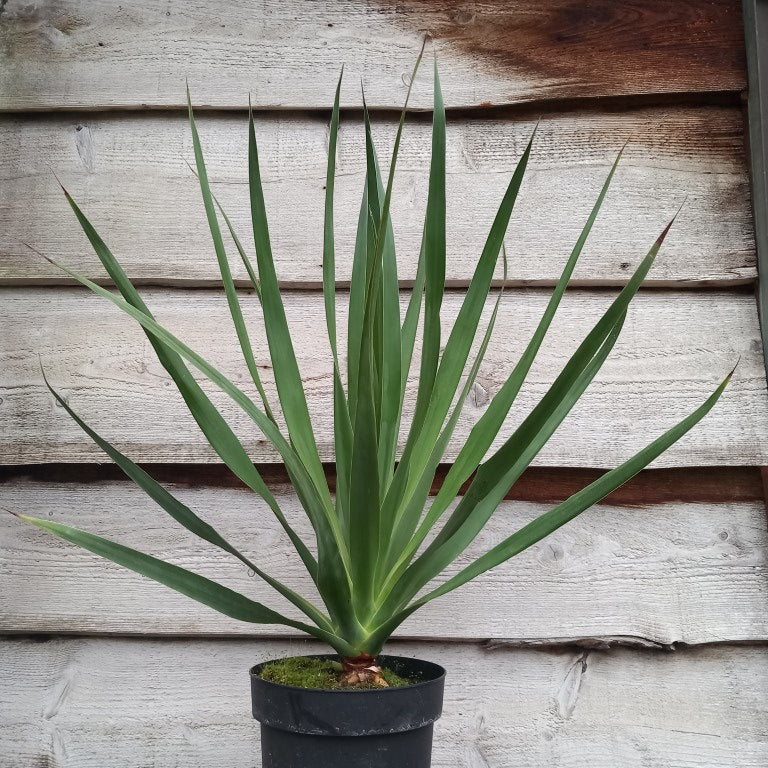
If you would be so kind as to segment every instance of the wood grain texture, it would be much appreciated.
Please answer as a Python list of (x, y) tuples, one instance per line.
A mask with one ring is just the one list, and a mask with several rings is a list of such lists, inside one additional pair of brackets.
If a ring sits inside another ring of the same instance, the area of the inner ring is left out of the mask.
[[(345, 63), (346, 81), (341, 103), (356, 106), (360, 104), (359, 82), (363, 79), (369, 104), (388, 108), (401, 106), (410, 72), (425, 33), (436, 38), (447, 105), (459, 107), (565, 98), (695, 91), (738, 91), (745, 86), (744, 41), (738, 0), (683, 0), (672, 5), (664, 0), (596, 1), (588, 4), (567, 0), (539, 4), (532, 0), (448, 3), (429, 0), (344, 0), (332, 3), (303, 0), (268, 0), (256, 6), (244, 0), (221, 4), (206, 0), (171, 0), (160, 5), (144, 0), (120, 6), (109, 0), (37, 3), (9, 0), (3, 6), (0, 42), (7, 63), (0, 74), (0, 108), (7, 110), (176, 107), (184, 104), (184, 83), (187, 78), (199, 102), (216, 107), (246, 107), (248, 92), (258, 108), (329, 107), (341, 63)], [(430, 105), (429, 66), (423, 67), (413, 106)]]
[[(700, 404), (740, 358), (736, 377), (719, 404), (699, 426), (655, 462), (657, 466), (759, 465), (768, 463), (768, 404), (754, 296), (728, 292), (650, 292), (637, 296), (618, 345), (593, 384), (535, 461), (540, 466), (611, 467), (626, 459)], [(112, 305), (79, 289), (1, 289), (0, 295), (6, 321), (0, 355), (7, 363), (0, 373), (5, 438), (0, 447), (0, 464), (103, 461), (101, 453), (55, 403), (42, 382), (38, 363), (42, 360), (50, 380), (85, 418), (135, 460), (147, 462), (206, 462), (217, 461), (139, 328)], [(250, 393), (223, 295), (219, 291), (144, 290), (147, 303), (159, 319)], [(548, 301), (549, 291), (528, 289), (506, 291), (491, 344), (446, 455), (448, 462), (518, 359)], [(332, 460), (331, 377), (320, 295), (312, 293), (285, 294), (288, 319), (297, 349), (322, 458)], [(523, 391), (496, 444), (505, 439), (539, 399), (615, 293), (611, 291), (572, 291), (567, 295)], [(242, 438), (256, 463), (279, 458), (236, 406), (217, 390), (210, 395)], [(254, 296), (245, 296), (258, 361), (269, 393), (273, 385)], [(443, 304), (444, 319), (455, 318), (462, 295), (450, 292)], [(409, 423), (415, 395), (413, 378), (406, 394), (405, 424)], [(339, 294), (339, 328), (346, 328), (346, 294)]]
[[(765, 690), (768, 683), (768, 655), (765, 648), (711, 648), (664, 654), (625, 650), (608, 652), (509, 650), (467, 644), (393, 644), (393, 653), (430, 658), (448, 669), (443, 717), (435, 724), (433, 768), (509, 768), (534, 765), (560, 768), (763, 768), (768, 760), (768, 735)], [(111, 764), (127, 768), (166, 764), (211, 768), (261, 765), (258, 726), (251, 718), (247, 669), (258, 660), (315, 651), (315, 644), (238, 641), (175, 641), (59, 639), (42, 642), (5, 639), (0, 647), (0, 675), (12, 684), (0, 687), (0, 767), (45, 766), (52, 768), (99, 768)]]
[[(463, 588), (415, 613), (398, 631), (400, 637), (459, 639), (492, 638), (499, 641), (536, 644), (577, 643), (588, 645), (615, 642), (645, 646), (768, 640), (768, 534), (763, 501), (735, 503), (677, 503), (626, 508), (603, 504), (587, 512), (538, 545)], [(0, 632), (43, 632), (196, 635), (285, 635), (286, 628), (243, 624), (226, 617), (4, 514), (0, 516)], [(0, 485), (0, 506), (5, 509), (63, 522), (114, 539), (210, 577), (293, 615), (295, 610), (235, 560), (183, 530), (137, 488), (127, 481), (97, 482), (83, 485), (16, 480)], [(317, 596), (269, 509), (250, 492), (242, 489), (172, 486), (172, 492), (263, 568), (307, 596)], [(446, 574), (451, 574), (551, 507), (535, 502), (504, 502), (472, 546)], [(286, 487), (275, 489), (280, 505), (305, 540), (311, 541), (311, 532), (292, 490)]]
[[(506, 239), (512, 284), (555, 284), (622, 143), (631, 141), (574, 277), (575, 284), (623, 285), (640, 255), (648, 248), (684, 199), (684, 206), (649, 277), (649, 286), (684, 286), (748, 283), (756, 278), (754, 242), (740, 109), (725, 107), (663, 107), (599, 112), (578, 110), (548, 115), (539, 128), (528, 173)], [(99, 280), (107, 276), (87, 243), (51, 172), (58, 175), (124, 264), (130, 277), (140, 282), (179, 285), (218, 285), (219, 275), (197, 183), (184, 161), (194, 162), (187, 121), (182, 115), (81, 115), (0, 119), (0, 283), (71, 282), (60, 271), (32, 253), (24, 243)], [(325, 118), (296, 115), (259, 116), (257, 124), (270, 225), (279, 277), (285, 285), (317, 288), (321, 282), (321, 251), (328, 132)], [(508, 119), (457, 119), (448, 125), (448, 282), (467, 285), (514, 166), (526, 145), (538, 114)], [(414, 278), (423, 224), (429, 163), (430, 121), (418, 118), (406, 126), (392, 205), (402, 280)], [(215, 189), (245, 242), (251, 242), (247, 185), (246, 121), (243, 115), (215, 115), (199, 121), (208, 167)], [(341, 284), (348, 282), (365, 167), (360, 119), (344, 118), (338, 144), (336, 198), (337, 277)], [(391, 117), (374, 120), (374, 134), (382, 159), (389, 158), (396, 127)], [(246, 286), (247, 276), (233, 247), (231, 253), (236, 280)]]

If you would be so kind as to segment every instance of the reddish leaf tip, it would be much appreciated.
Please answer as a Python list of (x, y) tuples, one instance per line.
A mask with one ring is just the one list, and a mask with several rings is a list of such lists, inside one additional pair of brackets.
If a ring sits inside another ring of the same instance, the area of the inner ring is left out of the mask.
[(614, 165), (617, 165), (631, 141), (632, 137), (631, 136), (626, 138), (624, 142), (620, 148), (615, 158)]
[(68, 200), (72, 200), (71, 196), (63, 184), (54, 170), (51, 167), (50, 170), (56, 181), (59, 185)]
[(58, 264), (52, 259), (28, 243), (24, 241), (18, 241), (23, 245), (37, 255), (41, 257), (51, 264), (58, 267)]

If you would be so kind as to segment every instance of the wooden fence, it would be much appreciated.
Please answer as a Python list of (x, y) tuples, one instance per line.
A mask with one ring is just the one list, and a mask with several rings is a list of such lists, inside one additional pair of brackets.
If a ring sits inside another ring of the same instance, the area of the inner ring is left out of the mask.
[[(392, 650), (433, 659), (449, 667), (445, 716), (436, 727), (435, 768), (641, 768), (763, 768), (768, 762), (768, 534), (762, 467), (768, 463), (768, 399), (755, 293), (757, 275), (742, 96), (746, 86), (741, 5), (736, 1), (488, 0), (484, 2), (247, 0), (25, 2), (0, 1), (0, 233), (0, 507), (68, 522), (162, 557), (280, 606), (244, 569), (176, 527), (105, 459), (45, 390), (38, 364), (87, 420), (294, 589), (309, 590), (268, 510), (222, 471), (138, 328), (33, 254), (24, 243), (106, 282), (53, 177), (55, 171), (118, 255), (159, 319), (228, 373), (243, 373), (190, 161), (191, 139), (183, 109), (188, 78), (214, 188), (239, 230), (247, 232), (246, 119), (249, 92), (254, 105), (274, 249), (323, 459), (332, 459), (331, 374), (322, 318), (321, 241), (328, 116), (339, 67), (346, 64), (336, 192), (340, 326), (364, 169), (359, 84), (364, 83), (381, 157), (389, 151), (409, 72), (425, 32), (435, 37), (448, 113), (448, 281), (444, 318), (452, 321), (503, 189), (536, 120), (541, 119), (528, 177), (506, 239), (511, 269), (495, 337), (456, 433), (466, 436), (527, 342), (617, 150), (630, 140), (616, 180), (543, 351), (503, 433), (519, 423), (681, 203), (686, 203), (603, 371), (468, 552), (475, 555), (637, 450), (700, 403), (738, 359), (737, 376), (712, 414), (638, 479), (536, 547), (413, 616), (401, 629)], [(0, 767), (258, 766), (258, 726), (250, 719), (247, 668), (258, 660), (319, 647), (277, 629), (240, 624), (3, 515), (0, 524)], [(404, 300), (413, 280), (426, 196), (431, 90), (427, 67), (416, 83), (392, 204)], [(265, 473), (292, 521), (302, 518), (273, 451), (222, 395), (209, 391)], [(269, 362), (256, 311), (250, 314), (259, 363)], [(246, 302), (245, 274), (234, 271)]]

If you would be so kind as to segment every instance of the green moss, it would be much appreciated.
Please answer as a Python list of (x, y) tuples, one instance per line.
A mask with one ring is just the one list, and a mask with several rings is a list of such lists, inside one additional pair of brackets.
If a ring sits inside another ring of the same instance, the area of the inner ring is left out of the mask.
[(382, 676), (389, 685), (391, 687), (403, 687), (417, 683), (420, 681), (413, 679), (405, 678), (386, 668), (382, 668)]
[[(291, 657), (266, 664), (261, 672), (262, 679), (285, 685), (311, 689), (334, 690), (349, 690), (350, 686), (341, 685), (339, 678), (342, 668), (339, 662), (322, 659), (303, 657)], [(407, 679), (400, 676), (391, 670), (382, 667), (382, 676), (390, 687), (401, 687), (413, 684), (417, 681)], [(380, 689), (373, 685), (362, 685), (352, 686), (359, 689)]]

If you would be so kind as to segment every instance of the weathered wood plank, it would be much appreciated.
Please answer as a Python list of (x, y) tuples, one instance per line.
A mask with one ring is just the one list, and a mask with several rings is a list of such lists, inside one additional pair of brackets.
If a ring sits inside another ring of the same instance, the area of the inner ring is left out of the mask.
[[(768, 534), (763, 500), (737, 503), (677, 503), (633, 508), (601, 504), (537, 546), (455, 593), (420, 610), (399, 631), (399, 636), (462, 639), (492, 638), (520, 643), (602, 642), (619, 637), (625, 643), (666, 645), (768, 640)], [(7, 514), (0, 516), (0, 632), (146, 633), (200, 635), (281, 635), (287, 629), (241, 624), (24, 524)], [(0, 507), (52, 519), (89, 530), (195, 570), (291, 614), (296, 612), (261, 582), (249, 577), (243, 565), (185, 532), (128, 481), (75, 484), (14, 480), (0, 486)], [(315, 593), (271, 512), (250, 492), (243, 489), (172, 486), (173, 492), (266, 570), (305, 595)], [(505, 502), (459, 564), (463, 566), (550, 507), (535, 502)], [(284, 487), (275, 489), (279, 503), (306, 541), (312, 535), (291, 489)]]
[[(610, 467), (625, 459), (702, 402), (719, 380), (740, 358), (737, 375), (721, 402), (699, 426), (657, 461), (656, 466), (762, 465), (768, 462), (768, 402), (754, 298), (751, 294), (654, 292), (638, 295), (619, 343), (595, 382), (536, 460), (538, 466)], [(7, 363), (0, 373), (6, 436), (0, 447), (0, 464), (101, 461), (102, 454), (59, 408), (44, 387), (38, 366), (41, 359), (49, 376), (84, 417), (137, 461), (182, 463), (217, 461), (138, 327), (114, 307), (80, 289), (5, 289), (0, 294), (6, 322), (0, 352)], [(249, 391), (223, 296), (219, 291), (145, 290), (144, 294), (159, 319)], [(524, 349), (548, 299), (548, 292), (528, 289), (505, 292), (493, 342), (480, 369), (476, 387), (460, 419), (446, 461), (456, 456), (458, 441), (467, 434)], [(322, 313), (322, 298), (316, 294), (286, 294), (288, 319), (296, 342), (323, 459), (332, 459), (331, 374)], [(615, 294), (602, 291), (572, 291), (566, 298), (501, 438), (505, 438), (543, 394), (572, 351)], [(274, 461), (278, 458), (234, 404), (216, 390), (211, 396), (239, 433), (255, 461)], [(249, 296), (258, 364), (268, 365), (263, 335), (255, 310), (255, 298)], [(444, 318), (455, 318), (462, 295), (451, 292), (444, 301)], [(415, 381), (406, 396), (405, 423), (409, 424)], [(346, 327), (345, 295), (339, 294), (339, 324)], [(265, 385), (272, 393), (271, 370), (264, 368)]]
[[(725, 768), (762, 768), (768, 760), (766, 689), (768, 682), (768, 655), (765, 648), (709, 648), (663, 654), (634, 651), (589, 652), (488, 649), (468, 644), (393, 644), (392, 653), (430, 658), (448, 669), (443, 717), (435, 724), (434, 768), (508, 768), (513, 765), (547, 768)], [(100, 768), (105, 765), (135, 766), (173, 764), (211, 768), (261, 764), (257, 725), (251, 718), (247, 670), (257, 660), (316, 651), (317, 645), (285, 642), (55, 639), (46, 642), (3, 640), (0, 655), (0, 675), (11, 683), (0, 687), (0, 766), (45, 765), (54, 768)]]
[[(333, 3), (269, 0), (256, 9), (245, 0), (222, 4), (204, 0), (171, 0), (161, 6), (145, 1), (122, 5), (103, 0), (30, 4), (13, 0), (4, 3), (0, 40), (7, 64), (0, 73), (0, 110), (183, 107), (185, 77), (199, 102), (216, 107), (246, 107), (249, 91), (256, 107), (328, 107), (342, 61), (347, 75), (341, 103), (360, 105), (359, 83), (362, 77), (369, 105), (398, 108), (404, 98), (407, 80), (425, 32), (436, 38), (447, 105), (459, 107), (566, 98), (675, 92), (740, 91), (745, 85), (744, 41), (738, 0), (664, 2), (653, 0), (620, 3), (604, 0), (586, 5), (560, 0), (543, 5), (529, 0), (493, 0), (482, 4), (345, 0)], [(423, 67), (413, 106), (430, 106), (429, 66)]]
[[(631, 142), (573, 280), (582, 284), (622, 284), (684, 198), (686, 203), (649, 278), (650, 285), (733, 284), (755, 280), (754, 240), (740, 110), (726, 107), (662, 108), (612, 112), (579, 111), (549, 115), (539, 128), (530, 169), (506, 239), (513, 284), (554, 284), (620, 147), (629, 138)], [(100, 280), (107, 276), (85, 240), (50, 170), (55, 171), (126, 266), (129, 275), (140, 282), (199, 285), (218, 283), (218, 271), (196, 181), (184, 161), (193, 161), (187, 122), (182, 115), (73, 116), (38, 119), (6, 117), (0, 124), (0, 283), (61, 282), (63, 273), (25, 248), (24, 242)], [(317, 287), (321, 281), (321, 253), (327, 133), (325, 118), (275, 115), (258, 118), (266, 198), (280, 279), (287, 285)], [(448, 126), (448, 281), (467, 284), (512, 170), (533, 128), (536, 115), (513, 120), (459, 119)], [(417, 119), (406, 130), (392, 205), (403, 280), (413, 280), (422, 230), (429, 163), (429, 120)], [(246, 243), (249, 239), (245, 117), (218, 115), (200, 121), (208, 165), (217, 192)], [(361, 121), (356, 117), (344, 120), (339, 141), (336, 198), (337, 269), (340, 283), (349, 280), (364, 169)], [(373, 122), (381, 157), (388, 158), (396, 126), (390, 117)], [(234, 275), (245, 286), (248, 278), (232, 248)]]

